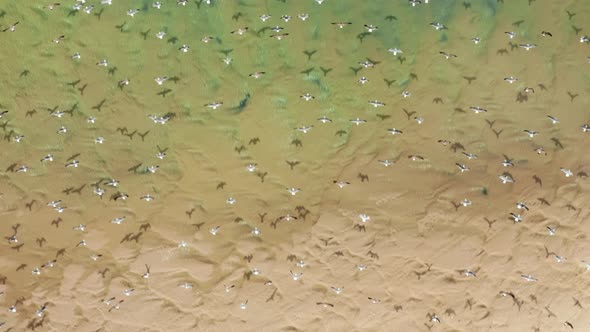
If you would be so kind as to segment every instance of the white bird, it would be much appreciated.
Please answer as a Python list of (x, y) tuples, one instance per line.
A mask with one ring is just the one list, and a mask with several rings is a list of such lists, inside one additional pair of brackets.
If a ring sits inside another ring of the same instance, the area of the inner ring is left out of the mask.
[(392, 134), (392, 135), (401, 134), (404, 132), (400, 130), (395, 128), (390, 128), (386, 130)]
[(533, 137), (539, 134), (539, 132), (532, 130), (524, 129), (526, 130), (522, 130), (527, 133), (530, 138), (535, 138)]
[(539, 280), (538, 279), (530, 275), (528, 275), (522, 274), (521, 277), (527, 281), (531, 282), (535, 282)]
[(359, 217), (363, 223), (365, 223), (371, 220), (371, 217), (366, 214), (359, 214)]
[(397, 48), (389, 48), (387, 51), (391, 53), (395, 56), (399, 55), (397, 54), (401, 54), (404, 52), (401, 49)]
[(379, 164), (380, 163), (386, 167), (388, 167), (394, 164), (394, 162), (390, 160), (378, 160)]
[(573, 176), (573, 172), (571, 170), (561, 167), (560, 168), (561, 172), (563, 172), (565, 176), (565, 177), (569, 177)]
[(504, 174), (502, 175), (499, 176), (499, 177), (503, 184), (509, 183), (513, 183), (515, 182), (513, 178), (511, 176)]
[(286, 188), (289, 193), (294, 196), (299, 192), (301, 191), (301, 189), (292, 187), (288, 188)]
[(130, 9), (132, 10), (128, 10), (127, 13), (128, 16), (134, 17), (134, 15), (138, 13), (141, 10), (137, 9)]
[(511, 211), (510, 215), (514, 222), (514, 223), (518, 223), (522, 222), (523, 218), (518, 214), (512, 213)]
[(294, 280), (296, 281), (300, 279), (303, 273), (304, 272), (297, 273), (293, 273), (295, 272), (290, 271), (290, 273), (293, 279)]
[(524, 44), (519, 44), (519, 47), (523, 48), (528, 51), (532, 49), (533, 48), (537, 47), (537, 45), (535, 44), (528, 43)]
[(549, 115), (546, 116), (551, 120), (552, 124), (557, 124), (561, 122), (558, 119), (553, 116)]

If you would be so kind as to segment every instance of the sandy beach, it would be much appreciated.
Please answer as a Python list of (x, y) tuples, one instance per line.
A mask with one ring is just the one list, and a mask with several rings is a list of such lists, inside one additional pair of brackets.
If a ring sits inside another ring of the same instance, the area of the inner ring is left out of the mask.
[(590, 331), (589, 166), (590, 106), (590, 1), (467, 0), (463, 1), (241, 0), (143, 1), (68, 0), (57, 4), (47, 1), (0, 3), (2, 97), (0, 101), (0, 234), (0, 331), (153, 332), (200, 331), (511, 331)]

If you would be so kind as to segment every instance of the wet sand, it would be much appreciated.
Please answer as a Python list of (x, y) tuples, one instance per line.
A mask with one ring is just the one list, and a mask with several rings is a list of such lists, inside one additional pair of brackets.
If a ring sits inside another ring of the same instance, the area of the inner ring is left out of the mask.
[[(0, 166), (0, 231), (6, 239), (0, 247), (0, 331), (407, 331), (561, 331), (590, 329), (588, 288), (590, 275), (582, 261), (590, 261), (588, 214), (587, 146), (590, 136), (580, 128), (589, 123), (588, 44), (579, 41), (587, 29), (590, 4), (582, 2), (505, 1), (432, 1), (413, 7), (408, 3), (337, 1), (214, 1), (213, 5), (165, 1), (159, 11), (148, 1), (114, 1), (111, 6), (88, 0), (94, 10), (72, 12), (73, 0), (49, 10), (41, 3), (16, 2), (0, 6), (1, 31), (18, 21), (15, 31), (2, 32), (2, 115), (2, 156)], [(279, 41), (268, 28), (279, 25), (289, 34)], [(165, 124), (154, 123), (147, 115), (172, 115)], [(60, 213), (46, 204), (56, 199), (67, 209)], [(505, 184), (497, 177), (508, 171), (515, 181)], [(529, 51), (517, 46), (526, 42), (538, 45)], [(241, 27), (249, 27), (244, 36), (230, 33)], [(429, 23), (443, 23), (448, 29), (437, 31)], [(509, 213), (521, 214), (523, 221), (514, 223)], [(370, 59), (375, 67), (363, 68), (358, 63)], [(177, 78), (157, 85), (154, 77)], [(506, 156), (514, 161), (512, 168), (501, 165)], [(470, 106), (486, 108), (486, 113), (472, 113)], [(110, 178), (120, 181), (116, 188), (105, 185)], [(387, 51), (394, 46), (404, 51), (396, 56)], [(366, 23), (379, 29), (364, 35)], [(516, 202), (524, 202), (530, 210), (517, 210)], [(384, 107), (371, 107), (369, 100), (384, 102)], [(155, 158), (159, 149), (167, 149), (164, 159)], [(97, 187), (106, 191), (102, 199), (93, 192)], [(216, 111), (205, 104), (224, 102)], [(333, 22), (352, 22), (340, 30)], [(50, 112), (72, 110), (59, 118)], [(184, 43), (191, 48), (186, 54), (178, 50)], [(141, 9), (132, 17), (125, 14), (132, 8)], [(438, 51), (458, 55), (447, 60)], [(511, 75), (519, 79), (511, 84), (503, 79)], [(367, 121), (357, 126), (349, 121), (356, 118)], [(391, 135), (389, 128), (400, 129), (404, 134)], [(539, 131), (533, 139), (522, 130)], [(560, 122), (553, 125), (546, 115), (555, 116)], [(537, 281), (525, 281), (521, 275), (532, 275)], [(306, 92), (316, 97), (308, 101), (301, 98)], [(80, 167), (63, 167), (74, 159)], [(120, 89), (119, 82), (127, 78), (131, 82)], [(294, 129), (314, 125), (307, 133)], [(341, 189), (333, 181), (350, 182)], [(155, 38), (158, 31), (167, 32), (163, 39)], [(462, 173), (455, 163), (471, 168)], [(54, 161), (39, 162), (50, 153)], [(462, 152), (478, 155), (469, 161)], [(396, 162), (386, 168), (379, 160)], [(153, 202), (139, 199), (150, 193)], [(248, 75), (265, 72), (258, 80)], [(121, 225), (110, 221), (125, 216)], [(301, 188), (295, 196), (286, 189)], [(273, 15), (264, 23), (259, 15)], [(129, 199), (113, 199), (124, 192)], [(305, 22), (296, 15), (308, 12)], [(249, 94), (245, 108), (238, 105)], [(569, 178), (559, 168), (572, 170)], [(42, 316), (35, 312), (46, 303)], [(106, 58), (108, 67), (96, 66)], [(332, 123), (317, 121), (325, 115)], [(160, 166), (153, 174), (146, 167)], [(517, 32), (511, 40), (504, 32)], [(299, 161), (292, 169), (286, 161)], [(28, 172), (15, 172), (23, 164)], [(280, 15), (292, 15), (287, 23)], [(246, 165), (257, 164), (251, 173)]]

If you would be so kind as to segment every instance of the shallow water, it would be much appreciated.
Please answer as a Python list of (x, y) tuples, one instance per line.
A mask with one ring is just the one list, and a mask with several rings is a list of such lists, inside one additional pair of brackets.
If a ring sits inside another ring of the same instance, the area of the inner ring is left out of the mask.
[[(75, 2), (69, 0), (49, 11), (47, 2), (1, 2), (0, 28), (4, 30), (18, 20), (15, 31), (2, 32), (1, 103), (2, 153), (0, 168), (0, 227), (7, 241), (0, 248), (0, 301), (6, 309), (16, 303), (16, 313), (0, 310), (0, 330), (83, 331), (414, 331), (541, 331), (582, 330), (590, 324), (586, 309), (590, 305), (589, 278), (583, 261), (589, 261), (587, 156), (585, 148), (590, 139), (580, 126), (589, 123), (589, 45), (578, 40), (587, 30), (590, 3), (579, 1), (432, 1), (413, 7), (408, 2), (327, 0), (321, 5), (312, 0), (214, 1), (212, 5), (166, 1), (158, 11), (150, 1), (115, 1), (109, 6), (94, 0), (82, 5), (96, 7), (89, 13), (71, 10)], [(279, 41), (268, 28), (279, 25), (287, 35)], [(172, 115), (166, 124), (157, 124), (147, 116)], [(497, 177), (507, 170), (516, 182), (504, 184)], [(46, 204), (61, 199), (62, 214)], [(519, 224), (510, 219), (511, 211), (524, 217)], [(526, 42), (538, 45), (529, 51), (517, 46)], [(377, 64), (369, 69), (358, 64), (367, 59)], [(153, 80), (160, 75), (172, 78), (160, 85)], [(97, 186), (107, 191), (102, 199), (93, 192)], [(470, 106), (482, 106), (488, 112), (475, 114)], [(443, 23), (448, 29), (436, 31), (431, 22)], [(110, 178), (121, 181), (116, 188), (105, 185)], [(466, 164), (471, 170), (461, 173), (455, 163)], [(525, 202), (529, 211), (516, 209), (516, 202)], [(134, 7), (141, 10), (132, 18), (125, 13)], [(128, 200), (114, 199), (118, 192), (129, 194)], [(387, 50), (395, 47), (404, 51), (396, 57)], [(382, 101), (386, 106), (374, 108), (369, 100)], [(513, 160), (513, 168), (500, 164), (507, 157)], [(379, 29), (368, 34), (365, 24), (373, 24)], [(50, 115), (53, 110), (68, 112), (60, 118)], [(378, 161), (387, 159), (396, 163), (387, 168)], [(72, 160), (79, 160), (79, 167), (63, 167)], [(398, 128), (404, 134), (390, 135), (388, 128)], [(148, 193), (155, 198), (150, 202), (138, 199)], [(294, 196), (285, 189), (291, 187), (302, 189)], [(333, 22), (352, 22), (340, 30)], [(266, 23), (259, 18), (263, 13), (273, 15)], [(230, 33), (247, 26), (244, 36)], [(520, 275), (532, 275), (537, 281), (527, 282)], [(306, 134), (294, 129), (314, 125)], [(178, 50), (184, 43), (191, 48), (186, 54)], [(215, 111), (205, 104), (223, 102)], [(561, 123), (552, 124), (546, 115), (557, 117)], [(356, 126), (349, 120), (357, 118), (367, 121)], [(447, 60), (438, 51), (458, 55)], [(511, 75), (519, 79), (511, 84), (503, 79)], [(522, 130), (539, 131), (533, 139)], [(110, 223), (116, 217), (126, 217), (121, 224)], [(300, 97), (306, 93), (315, 96), (309, 102)], [(246, 169), (247, 164), (257, 164), (254, 173)], [(474, 271), (475, 276), (465, 276), (460, 270)], [(47, 303), (43, 316), (34, 313)], [(163, 39), (155, 38), (158, 31), (167, 32)], [(119, 82), (127, 78), (131, 83), (121, 88)], [(39, 162), (49, 153), (54, 161)], [(462, 152), (478, 155), (470, 161)], [(153, 175), (146, 167), (160, 166)], [(342, 189), (333, 182), (350, 182)], [(574, 172), (566, 178), (561, 167)], [(295, 282), (291, 273), (304, 273)], [(249, 74), (265, 72), (258, 80)], [(28, 172), (14, 172), (24, 164)], [(155, 158), (165, 148), (166, 158)], [(471, 206), (458, 204), (467, 197)], [(325, 115), (332, 123), (317, 121)], [(54, 267), (41, 266), (55, 259)], [(96, 66), (104, 58), (109, 66)], [(517, 32), (510, 40), (505, 31)], [(360, 213), (371, 217), (362, 223)], [(296, 16), (308, 12), (306, 21)], [(83, 223), (85, 231), (72, 229)], [(280, 15), (293, 16), (285, 23)], [(332, 287), (344, 287), (340, 295)]]

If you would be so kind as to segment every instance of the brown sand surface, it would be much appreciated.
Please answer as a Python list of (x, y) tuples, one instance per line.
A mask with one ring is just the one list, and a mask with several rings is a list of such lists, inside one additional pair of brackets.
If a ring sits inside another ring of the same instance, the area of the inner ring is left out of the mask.
[[(5, 239), (0, 248), (0, 331), (576, 331), (590, 331), (590, 263), (588, 189), (590, 133), (581, 129), (590, 122), (590, 48), (579, 39), (589, 30), (590, 1), (469, 0), (461, 1), (432, 0), (413, 7), (406, 1), (298, 0), (214, 0), (211, 5), (192, 0), (185, 6), (166, 0), (158, 11), (150, 1), (114, 0), (112, 6), (89, 0), (73, 11), (76, 1), (68, 0), (49, 10), (50, 1), (8, 1), (0, 4), (1, 55), (0, 232)], [(275, 26), (284, 27), (285, 39), (271, 38)], [(154, 123), (147, 115), (170, 116), (165, 124)], [(515, 183), (502, 183), (499, 176), (508, 171)], [(65, 209), (60, 213), (47, 203), (57, 200)], [(358, 63), (371, 59), (375, 67), (363, 68)], [(172, 78), (158, 86), (153, 79), (164, 76)], [(434, 30), (432, 22), (443, 23), (448, 29)], [(517, 45), (528, 43), (538, 46), (528, 51)], [(470, 106), (484, 107), (485, 113), (473, 113)], [(369, 100), (384, 102), (384, 107), (371, 107)], [(501, 165), (505, 158), (513, 160), (512, 168)], [(393, 47), (404, 51), (396, 56), (387, 51)], [(332, 119), (331, 124), (317, 121), (322, 115)], [(514, 222), (509, 213), (519, 214), (523, 221)], [(265, 23), (258, 17), (264, 13), (273, 16)], [(248, 26), (243, 36), (230, 32)], [(367, 35), (365, 24), (379, 27)], [(178, 50), (184, 43), (191, 48), (186, 54)], [(111, 178), (120, 181), (116, 187), (106, 185)], [(447, 60), (438, 51), (458, 55)], [(316, 98), (307, 101), (300, 97), (307, 92)], [(404, 134), (391, 135), (389, 128), (400, 129)], [(517, 201), (525, 203), (529, 210), (517, 209)], [(126, 14), (132, 8), (141, 9), (133, 17)], [(167, 33), (161, 41), (155, 36), (159, 30)], [(80, 167), (63, 167), (75, 159)], [(532, 139), (523, 130), (539, 131)], [(205, 104), (224, 102), (215, 110)], [(155, 157), (159, 150), (166, 150), (164, 159)], [(519, 79), (511, 84), (503, 79), (512, 76)], [(265, 72), (258, 80), (248, 74)], [(455, 163), (470, 167), (462, 173)], [(54, 161), (39, 161), (50, 153)], [(339, 29), (335, 22), (352, 22)], [(296, 129), (313, 125), (307, 133)], [(294, 196), (286, 188), (300, 188)], [(106, 58), (108, 67), (96, 66)], [(149, 193), (153, 201), (139, 199)], [(554, 125), (547, 115), (560, 119)], [(110, 222), (124, 216), (120, 225)], [(306, 21), (296, 16), (308, 12)], [(292, 15), (286, 23), (280, 15)], [(355, 126), (353, 119), (367, 120)]]

